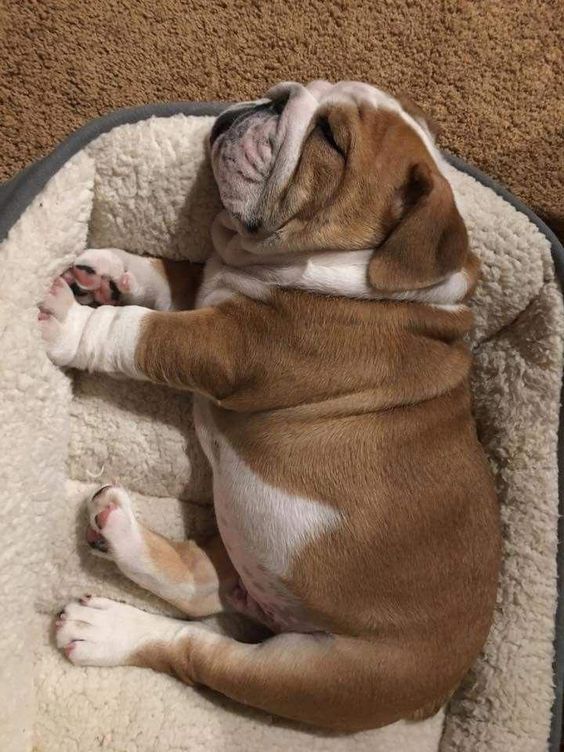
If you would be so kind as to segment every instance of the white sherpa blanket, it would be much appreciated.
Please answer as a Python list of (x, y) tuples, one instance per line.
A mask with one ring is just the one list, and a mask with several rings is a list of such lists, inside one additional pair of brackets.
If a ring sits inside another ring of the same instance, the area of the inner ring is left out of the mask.
[(122, 126), (96, 139), (62, 168), (27, 209), (0, 248), (0, 538), (2, 610), (1, 645), (0, 749), (4, 752), (89, 752), (100, 749), (130, 752), (262, 752), (273, 750), (300, 752), (545, 752), (549, 732), (556, 588), (557, 498), (556, 438), (562, 358), (563, 309), (546, 239), (526, 216), (472, 178), (451, 168), (452, 182), (476, 252), (483, 262), (484, 278), (475, 297), (475, 400), (480, 433), (496, 475), (504, 523), (505, 555), (494, 627), (483, 655), (445, 713), (421, 723), (399, 723), (385, 729), (346, 737), (316, 733), (238, 706), (211, 693), (192, 689), (165, 675), (137, 668), (76, 668), (53, 647), (52, 616), (71, 598), (86, 592), (122, 599), (150, 610), (175, 612), (118, 574), (112, 563), (91, 557), (84, 542), (83, 500), (99, 483), (117, 479), (132, 491), (141, 516), (161, 533), (181, 537), (212, 524), (209, 472), (193, 434), (190, 396), (155, 386), (57, 370), (45, 357), (36, 322), (36, 307), (51, 281), (87, 246), (115, 246), (141, 253), (203, 260), (211, 249), (207, 230), (219, 204), (202, 146), (213, 118), (178, 115)]

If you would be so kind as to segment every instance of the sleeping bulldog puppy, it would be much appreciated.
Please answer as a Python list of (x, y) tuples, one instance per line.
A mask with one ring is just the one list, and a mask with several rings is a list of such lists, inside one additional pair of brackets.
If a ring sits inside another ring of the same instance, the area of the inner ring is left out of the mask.
[(57, 619), (57, 643), (77, 665), (136, 665), (169, 672), (186, 682), (203, 685), (269, 713), (331, 729), (359, 730), (432, 714), (450, 696), (482, 648), (492, 621), (500, 556), (499, 511), (486, 459), (477, 438), (469, 385), (470, 354), (464, 340), (473, 323), (468, 303), (479, 269), (428, 124), (419, 111), (364, 83), (280, 83), (259, 100), (230, 107), (216, 121), (210, 135), (211, 162), (225, 209), (212, 227), (215, 251), (202, 276), (197, 265), (161, 262), (113, 249), (90, 249), (55, 283), (38, 314), (49, 355), (55, 364), (143, 379), (194, 392), (196, 431), (213, 470), (215, 507), (219, 536), (202, 546), (192, 541), (169, 541), (137, 522), (126, 490), (105, 485), (90, 499), (87, 538), (94, 549), (112, 558), (125, 575), (195, 618), (234, 608), (269, 628), (271, 636), (259, 644), (246, 644), (208, 630), (203, 624), (154, 615), (105, 598), (87, 597), (66, 606)]

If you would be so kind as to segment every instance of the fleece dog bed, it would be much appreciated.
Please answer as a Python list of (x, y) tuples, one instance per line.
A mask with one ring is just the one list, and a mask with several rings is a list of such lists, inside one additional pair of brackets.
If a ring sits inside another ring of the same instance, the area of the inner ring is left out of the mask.
[(314, 732), (236, 705), (212, 693), (192, 689), (167, 676), (136, 668), (76, 668), (54, 648), (51, 626), (54, 614), (72, 597), (87, 592), (121, 599), (147, 609), (174, 614), (174, 610), (123, 578), (112, 563), (91, 557), (84, 542), (83, 500), (98, 484), (117, 479), (132, 492), (138, 511), (157, 531), (180, 537), (213, 527), (209, 471), (193, 433), (190, 395), (151, 385), (58, 370), (46, 359), (39, 333), (36, 307), (52, 280), (87, 247), (115, 246), (139, 253), (202, 260), (210, 253), (209, 225), (220, 204), (205, 156), (204, 142), (220, 105), (177, 104), (122, 111), (87, 125), (38, 165), (34, 165), (0, 190), (0, 491), (2, 495), (0, 535), (0, 583), (4, 607), (1, 634), (0, 748), (6, 752), (79, 750), (224, 752), (277, 750), (338, 752), (544, 752), (558, 749), (562, 666), (558, 638), (558, 422), (563, 358), (564, 312), (558, 277), (562, 272), (562, 247), (539, 220), (502, 189), (457, 159), (451, 159), (450, 177), (475, 250), (483, 264), (483, 278), (473, 299), (477, 326), (473, 337), (475, 410), (480, 434), (494, 471), (502, 509), (505, 553), (494, 626), (482, 655), (444, 712), (420, 723), (401, 722), (384, 729), (347, 736)]

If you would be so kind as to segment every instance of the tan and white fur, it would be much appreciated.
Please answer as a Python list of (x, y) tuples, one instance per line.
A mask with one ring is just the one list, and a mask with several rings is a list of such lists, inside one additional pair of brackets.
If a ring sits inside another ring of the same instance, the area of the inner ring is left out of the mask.
[(216, 252), (202, 273), (197, 265), (161, 262), (112, 249), (91, 249), (53, 286), (38, 314), (49, 355), (58, 365), (145, 379), (194, 392), (197, 434), (213, 469), (214, 499), (219, 535), (206, 544), (168, 541), (137, 522), (125, 489), (103, 486), (90, 501), (87, 538), (95, 551), (112, 557), (125, 575), (195, 618), (233, 608), (269, 627), (272, 637), (250, 645), (210, 632), (201, 624), (156, 616), (106, 599), (88, 597), (67, 606), (57, 619), (57, 642), (72, 662), (82, 665), (138, 665), (173, 673), (186, 682), (205, 685), (239, 701), (305, 723), (345, 730), (368, 728), (433, 713), (453, 691), (484, 644), (492, 617), (499, 563), (499, 520), (494, 490), (472, 419), (468, 377), (471, 357), (463, 341), (473, 321), (466, 303), (479, 272), (427, 121), (417, 109), (366, 84), (314, 82), (308, 86), (280, 84), (256, 102), (237, 105), (218, 118), (210, 137), (211, 159), (225, 211), (217, 218), (212, 232)]

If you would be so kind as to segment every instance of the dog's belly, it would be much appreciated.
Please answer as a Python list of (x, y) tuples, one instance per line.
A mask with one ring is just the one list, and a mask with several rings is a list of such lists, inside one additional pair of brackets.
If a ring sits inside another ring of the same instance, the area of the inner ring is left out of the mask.
[(324, 532), (339, 524), (340, 514), (333, 508), (318, 501), (292, 495), (263, 481), (240, 457), (214, 425), (206, 399), (195, 396), (194, 405), (195, 425), (200, 442), (213, 470), (214, 502), (218, 528), (227, 552), (240, 577), (240, 582), (230, 598), (235, 608), (264, 623), (275, 631), (316, 631), (320, 628), (306, 615), (306, 610), (283, 581), (290, 573), (293, 559), (298, 551)]

